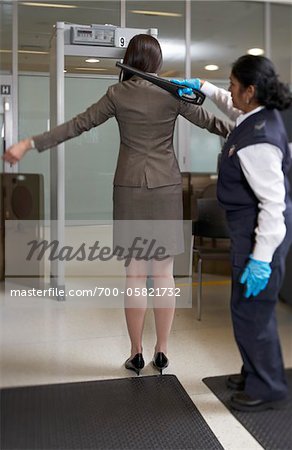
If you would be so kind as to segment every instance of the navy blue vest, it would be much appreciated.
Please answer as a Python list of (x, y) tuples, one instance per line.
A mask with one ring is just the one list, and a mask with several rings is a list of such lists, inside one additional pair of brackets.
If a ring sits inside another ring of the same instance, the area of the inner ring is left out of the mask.
[(258, 213), (258, 200), (254, 194), (247, 181), (241, 168), (239, 158), (237, 153), (241, 148), (260, 143), (268, 143), (276, 146), (282, 151), (283, 155), (282, 169), (284, 174), (286, 193), (286, 204), (292, 204), (289, 182), (287, 175), (291, 165), (291, 156), (286, 131), (280, 113), (276, 110), (271, 110), (263, 109), (257, 113), (253, 114), (246, 119), (231, 132), (223, 148), (221, 157), (217, 188), (217, 193), (218, 199), (222, 207), (226, 210), (228, 215), (239, 216), (249, 214), (253, 212)]

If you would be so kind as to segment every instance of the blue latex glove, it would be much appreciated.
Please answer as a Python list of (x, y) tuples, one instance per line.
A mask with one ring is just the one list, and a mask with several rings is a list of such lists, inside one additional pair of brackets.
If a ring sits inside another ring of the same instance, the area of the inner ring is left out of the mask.
[(196, 78), (192, 79), (187, 79), (183, 80), (171, 79), (170, 81), (181, 86), (187, 86), (178, 90), (179, 95), (182, 96), (183, 94), (190, 95), (192, 94), (192, 89), (195, 89), (200, 90), (201, 85), (201, 81), (199, 78)]
[(241, 285), (246, 283), (245, 297), (248, 298), (252, 295), (253, 296), (257, 296), (261, 291), (265, 289), (267, 285), (272, 271), (269, 263), (257, 260), (250, 256), (250, 259), (245, 268), (241, 276), (240, 281)]

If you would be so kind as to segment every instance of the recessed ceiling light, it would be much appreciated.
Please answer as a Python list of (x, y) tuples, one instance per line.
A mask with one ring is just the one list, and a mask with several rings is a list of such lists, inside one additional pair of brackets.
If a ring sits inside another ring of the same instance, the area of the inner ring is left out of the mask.
[(262, 55), (264, 54), (264, 50), (261, 48), (249, 48), (251, 49), (247, 50), (247, 53), (251, 55), (257, 56)]
[(45, 55), (49, 54), (49, 52), (41, 51), (35, 51), (31, 50), (33, 51), (27, 50), (18, 50), (18, 53), (25, 54), (30, 54)]
[(58, 4), (48, 3), (30, 2), (22, 2), (19, 4), (26, 6), (30, 6), (45, 7), (62, 8), (76, 8), (78, 7), (74, 5)]
[(90, 63), (98, 63), (101, 61), (99, 59), (93, 58), (89, 58), (85, 60), (85, 62)]
[(175, 13), (159, 11), (140, 10), (132, 10), (129, 12), (136, 14), (148, 15), (153, 16), (173, 17), (182, 17), (182, 14), (180, 13)]
[[(18, 50), (18, 53), (25, 54), (31, 54), (44, 55), (48, 55), (49, 53), (50, 52), (42, 51), (25, 50)], [(12, 53), (12, 50), (0, 49), (0, 53)]]
[(204, 68), (206, 69), (205, 70), (211, 71), (215, 71), (219, 69), (219, 66), (218, 65), (210, 64), (208, 66), (207, 64)]
[(108, 69), (102, 68), (97, 68), (81, 67), (76, 67), (75, 70), (88, 71), (105, 71)]

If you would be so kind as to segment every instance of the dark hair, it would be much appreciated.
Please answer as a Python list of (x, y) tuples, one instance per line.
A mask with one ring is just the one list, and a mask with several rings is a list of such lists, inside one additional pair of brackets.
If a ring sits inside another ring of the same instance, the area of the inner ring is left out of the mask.
[(264, 106), (268, 109), (275, 109), (283, 110), (289, 107), (292, 103), (292, 95), (288, 86), (278, 80), (278, 76), (275, 71), (273, 64), (269, 59), (263, 56), (245, 55), (237, 59), (232, 66), (232, 75), (240, 82), (242, 86), (246, 88), (251, 85), (254, 85), (256, 89), (255, 92), (256, 99), (260, 105)]
[[(156, 73), (160, 68), (162, 64), (162, 53), (160, 45), (157, 39), (151, 36), (146, 34), (140, 34), (134, 36), (130, 41), (126, 51), (125, 56), (123, 60), (124, 63), (144, 72)], [(124, 81), (130, 79), (133, 75), (126, 71), (122, 70), (120, 74), (120, 81), (123, 80)]]

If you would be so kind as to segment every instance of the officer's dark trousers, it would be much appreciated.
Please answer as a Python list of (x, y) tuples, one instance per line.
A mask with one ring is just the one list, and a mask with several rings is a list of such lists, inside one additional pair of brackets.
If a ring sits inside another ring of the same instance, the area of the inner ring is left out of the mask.
[(234, 334), (243, 362), (243, 367), (246, 377), (245, 392), (252, 397), (264, 400), (279, 400), (287, 396), (287, 386), (285, 378), (283, 362), (277, 329), (275, 309), (285, 270), (285, 261), (292, 239), (292, 214), (287, 215), (286, 220), (287, 232), (284, 240), (275, 253), (271, 266), (272, 272), (267, 288), (257, 296), (248, 298), (244, 297), (245, 286), (239, 283), (239, 279), (252, 252), (255, 240), (254, 230), (257, 224), (257, 216), (255, 212), (248, 215), (235, 216), (228, 214), (227, 218), (229, 226), (232, 246), (232, 284), (231, 307)]

